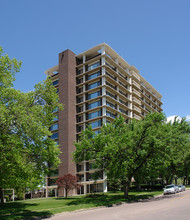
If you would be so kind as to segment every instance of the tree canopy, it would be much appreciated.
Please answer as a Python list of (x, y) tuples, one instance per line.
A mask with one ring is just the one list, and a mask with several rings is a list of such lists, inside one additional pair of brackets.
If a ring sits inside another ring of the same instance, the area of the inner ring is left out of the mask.
[(65, 176), (59, 177), (56, 181), (57, 186), (58, 184), (58, 189), (64, 189), (65, 191), (65, 197), (67, 198), (69, 192), (74, 189), (80, 189), (81, 185), (76, 181), (78, 181), (77, 177), (72, 175), (73, 174), (68, 173), (68, 174), (63, 175)]
[(76, 150), (74, 154), (74, 160), (77, 162), (81, 162), (84, 160), (94, 160), (99, 169), (103, 169), (107, 176), (108, 182), (113, 183), (119, 182), (123, 189), (125, 198), (128, 198), (128, 191), (132, 178), (135, 178), (136, 182), (141, 181), (143, 176), (147, 177), (156, 179), (163, 175), (166, 179), (166, 171), (170, 166), (172, 168), (176, 163), (175, 168), (184, 161), (181, 155), (181, 150), (185, 151), (186, 158), (189, 156), (189, 124), (184, 119), (181, 121), (176, 121), (172, 124), (166, 122), (166, 119), (163, 113), (150, 113), (145, 118), (138, 121), (132, 119), (129, 123), (125, 123), (125, 120), (121, 116), (115, 119), (112, 123), (108, 123), (101, 128), (101, 132), (96, 136), (92, 129), (90, 126), (84, 131), (83, 131), (79, 141), (75, 143)]
[(24, 188), (31, 185), (31, 178), (40, 179), (47, 173), (47, 161), (56, 166), (59, 164), (59, 160), (58, 156), (60, 152), (56, 143), (51, 138), (51, 133), (49, 129), (54, 117), (53, 111), (56, 107), (62, 109), (62, 106), (58, 102), (58, 97), (50, 79), (45, 80), (43, 83), (39, 83), (35, 85), (34, 90), (26, 93), (20, 91), (13, 88), (13, 83), (15, 79), (15, 73), (19, 71), (21, 63), (14, 59), (10, 59), (8, 55), (4, 55), (2, 48), (0, 48), (0, 191), (4, 188)]

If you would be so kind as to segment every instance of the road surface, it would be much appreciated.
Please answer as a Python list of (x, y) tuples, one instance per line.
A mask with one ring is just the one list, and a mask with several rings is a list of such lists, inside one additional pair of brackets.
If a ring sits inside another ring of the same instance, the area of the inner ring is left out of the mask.
[(133, 203), (127, 204), (123, 204), (119, 206), (98, 208), (90, 210), (80, 211), (75, 212), (65, 213), (58, 214), (48, 219), (49, 220), (171, 220), (169, 219), (176, 220), (190, 220), (190, 189), (185, 191), (174, 195), (170, 195), (162, 196), (152, 199), (140, 202)]

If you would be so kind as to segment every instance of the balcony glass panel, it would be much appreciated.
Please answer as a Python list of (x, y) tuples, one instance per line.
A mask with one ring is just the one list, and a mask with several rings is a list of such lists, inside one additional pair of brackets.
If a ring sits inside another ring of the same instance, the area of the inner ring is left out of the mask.
[(58, 128), (58, 124), (53, 124), (52, 126), (51, 124), (50, 131), (52, 131), (59, 129)]
[(88, 113), (88, 117), (87, 115), (88, 119), (91, 119), (101, 116), (101, 110), (93, 112), (92, 113)]
[(55, 115), (53, 119), (53, 121), (57, 121), (58, 119), (58, 115)]
[(116, 114), (112, 113), (113, 112), (106, 111), (106, 115), (115, 119), (116, 118)]
[(54, 133), (51, 135), (51, 139), (57, 139), (58, 137), (58, 133), (56, 133), (58, 132)]
[(52, 86), (58, 85), (59, 81), (57, 80), (55, 82), (54, 80), (52, 84), (54, 85)]
[(101, 106), (101, 101), (99, 100), (95, 102), (93, 102), (88, 104), (88, 109), (97, 108), (95, 107)]
[(83, 83), (83, 77), (81, 78), (77, 78), (77, 84)]
[(96, 130), (98, 131), (94, 131), (94, 132), (96, 135), (100, 133), (100, 130)]
[(128, 111), (127, 110), (125, 111), (124, 109), (120, 108), (119, 109), (120, 112), (125, 114), (128, 115)]
[(83, 96), (79, 97), (77, 97), (77, 103), (79, 103), (83, 102)]
[(77, 113), (79, 113), (83, 111), (83, 106), (78, 106), (77, 109)]
[(97, 72), (90, 75), (88, 75), (87, 80), (90, 80), (95, 78), (99, 76), (100, 76), (100, 72)]
[(110, 98), (116, 99), (116, 96), (111, 93), (107, 91), (106, 90), (106, 95), (112, 97)]
[(92, 129), (96, 128), (101, 126), (101, 120), (97, 120), (99, 121), (90, 122), (89, 125), (91, 125)]
[(115, 86), (110, 83), (106, 81), (106, 85), (107, 85), (114, 89), (115, 91), (116, 87), (117, 86)]
[(108, 106), (112, 108), (116, 109), (116, 106), (112, 103), (107, 101), (106, 104)]
[(89, 94), (88, 95), (88, 100), (91, 99), (95, 98), (99, 96), (100, 96), (100, 91), (96, 91), (96, 92)]
[(100, 81), (90, 84), (87, 86), (88, 90), (95, 88), (99, 86), (100, 86)]
[(95, 63), (88, 66), (88, 71), (94, 69), (99, 66), (100, 66), (100, 62), (99, 61)]

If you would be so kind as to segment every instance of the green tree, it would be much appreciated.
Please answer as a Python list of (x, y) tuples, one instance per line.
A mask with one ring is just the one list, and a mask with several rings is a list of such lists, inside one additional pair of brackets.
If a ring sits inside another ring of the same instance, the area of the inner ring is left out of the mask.
[(21, 63), (14, 59), (11, 60), (8, 56), (3, 54), (2, 48), (0, 48), (0, 190), (1, 200), (3, 203), (2, 194), (2, 188), (26, 188), (31, 181), (32, 178), (41, 178), (48, 172), (47, 161), (56, 166), (59, 164), (58, 156), (60, 152), (54, 141), (50, 138), (51, 134), (49, 128), (53, 120), (53, 110), (56, 108), (63, 108), (58, 102), (58, 97), (50, 79), (36, 85), (34, 91), (24, 93), (13, 88), (13, 83), (15, 79), (15, 73), (19, 71)]
[(166, 184), (170, 184), (174, 179), (176, 183), (178, 177), (188, 176), (187, 168), (189, 163), (190, 147), (190, 137), (189, 135), (190, 131), (190, 127), (188, 122), (187, 122), (184, 117), (182, 120), (178, 120), (177, 117), (176, 117), (173, 123), (169, 122), (164, 124), (163, 136), (162, 143), (163, 141), (165, 147), (162, 152), (162, 160), (160, 164), (160, 172), (166, 182)]
[(103, 126), (100, 133), (97, 135), (94, 134), (91, 127), (88, 127), (82, 134), (81, 138), (79, 142), (75, 143), (76, 150), (74, 154), (74, 159), (76, 162), (80, 162), (84, 160), (95, 160), (95, 162), (99, 168), (104, 170), (107, 175), (108, 180), (111, 182), (117, 181), (121, 183), (124, 191), (124, 197), (128, 199), (128, 194), (129, 188), (132, 178), (156, 153), (159, 149), (160, 145), (159, 132), (158, 128), (162, 125), (164, 118), (163, 113), (153, 113), (148, 115), (142, 120), (138, 121), (132, 120), (127, 124), (121, 116), (115, 119), (113, 123), (110, 123)]

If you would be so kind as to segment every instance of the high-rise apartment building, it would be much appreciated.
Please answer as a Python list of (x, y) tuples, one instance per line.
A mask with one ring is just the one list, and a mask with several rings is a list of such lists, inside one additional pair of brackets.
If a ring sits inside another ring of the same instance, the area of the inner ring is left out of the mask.
[[(88, 193), (92, 191), (95, 192), (106, 191), (107, 187), (106, 178), (103, 171), (95, 183), (93, 179), (93, 173), (97, 171), (93, 165), (93, 161), (85, 161), (80, 164), (75, 164), (72, 159), (72, 153), (75, 149), (73, 144), (79, 137), (80, 133), (84, 130), (87, 125), (91, 125), (96, 134), (100, 131), (102, 124), (111, 122), (120, 114), (128, 121), (133, 118), (138, 120), (142, 118), (149, 112), (158, 112), (162, 111), (161, 94), (141, 76), (135, 67), (130, 65), (106, 43), (102, 43), (84, 52), (77, 55), (70, 50), (66, 50), (59, 54), (59, 63), (45, 72), (52, 80), (53, 84), (58, 90), (60, 102), (64, 104), (64, 110), (55, 112), (54, 124), (50, 127), (53, 133), (52, 138), (59, 143), (61, 151), (60, 159), (61, 163), (58, 169), (50, 168), (51, 172), (47, 180), (47, 187), (49, 191), (58, 187), (55, 184), (56, 178), (65, 174), (70, 173), (79, 177), (79, 180), (83, 186), (77, 193), (82, 194)], [(59, 190), (59, 196), (65, 193)]]

